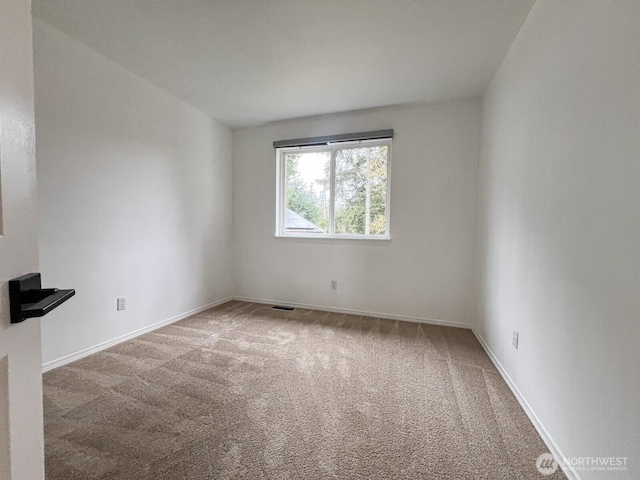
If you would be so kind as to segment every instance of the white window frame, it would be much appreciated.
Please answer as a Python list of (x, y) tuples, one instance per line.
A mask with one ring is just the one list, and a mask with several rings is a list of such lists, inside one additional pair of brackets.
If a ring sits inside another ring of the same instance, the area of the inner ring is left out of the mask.
[[(371, 240), (390, 240), (390, 216), (392, 138), (363, 140), (340, 142), (330, 142), (325, 145), (303, 146), (276, 148), (276, 237), (297, 238), (330, 239)], [(343, 234), (335, 233), (335, 185), (336, 151), (351, 146), (356, 149), (360, 146), (388, 146), (385, 218), (385, 224), (386, 230), (384, 234)], [(330, 202), (329, 233), (287, 233), (285, 224), (286, 192), (285, 179), (286, 169), (284, 157), (287, 153), (302, 153), (305, 152), (331, 152), (330, 161)]]

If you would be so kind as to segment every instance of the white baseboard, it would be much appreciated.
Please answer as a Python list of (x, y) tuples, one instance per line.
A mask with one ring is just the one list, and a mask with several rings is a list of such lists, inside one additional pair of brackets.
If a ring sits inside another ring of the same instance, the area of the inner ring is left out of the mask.
[(373, 312), (352, 309), (338, 308), (308, 304), (257, 298), (251, 297), (235, 296), (231, 299), (239, 301), (264, 304), (277, 305), (330, 312), (363, 316), (384, 319), (405, 321), (410, 322), (436, 325), (468, 329), (472, 329), (471, 325), (465, 323), (452, 321), (417, 317), (397, 315), (385, 313)]
[[(529, 418), (533, 425), (552, 455), (557, 459), (561, 459), (566, 458), (548, 432), (532, 408), (506, 371), (486, 342), (476, 329), (472, 328), (474, 334), (485, 351), (513, 393), (519, 403)], [(580, 480), (579, 474), (568, 465), (558, 463), (569, 480)]]
[(53, 369), (67, 364), (103, 350), (110, 347), (154, 330), (222, 304), (232, 300), (232, 297), (228, 297), (221, 300), (196, 308), (134, 331), (71, 354), (45, 363), (42, 366), (43, 373)]

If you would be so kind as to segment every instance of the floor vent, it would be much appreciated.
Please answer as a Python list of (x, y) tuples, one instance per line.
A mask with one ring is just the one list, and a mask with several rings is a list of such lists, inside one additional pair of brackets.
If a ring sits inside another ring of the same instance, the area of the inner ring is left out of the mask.
[(272, 306), (272, 309), (277, 310), (291, 311), (295, 310), (295, 307), (283, 306), (275, 305), (277, 306)]

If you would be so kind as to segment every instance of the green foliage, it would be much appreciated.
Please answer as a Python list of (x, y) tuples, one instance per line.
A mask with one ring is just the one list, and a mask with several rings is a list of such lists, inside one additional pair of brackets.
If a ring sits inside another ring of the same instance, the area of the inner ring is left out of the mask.
[[(384, 234), (386, 229), (385, 213), (386, 205), (387, 169), (388, 147), (384, 146), (339, 150), (336, 157), (336, 196), (335, 227), (336, 233), (355, 234)], [(369, 213), (369, 224), (367, 233), (367, 209)]]
[[(383, 146), (359, 148), (347, 148), (336, 151), (335, 208), (335, 232), (341, 234), (384, 234), (386, 230), (386, 207), (388, 146)], [(326, 231), (330, 230), (327, 216), (325, 211), (324, 199), (320, 193), (316, 193), (312, 185), (306, 185), (298, 170), (299, 155), (288, 154), (286, 158), (286, 191), (287, 207)], [(317, 180), (317, 192), (329, 192), (330, 166), (328, 162), (325, 168), (325, 180)]]
[(316, 224), (321, 220), (322, 213), (318, 204), (318, 200), (311, 186), (307, 186), (302, 179), (298, 170), (298, 162), (300, 155), (287, 155), (286, 160), (286, 190), (287, 208)]

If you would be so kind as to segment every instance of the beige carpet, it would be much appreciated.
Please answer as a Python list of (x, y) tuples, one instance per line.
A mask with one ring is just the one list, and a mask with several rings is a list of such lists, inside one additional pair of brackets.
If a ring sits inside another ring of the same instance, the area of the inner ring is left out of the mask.
[(521, 408), (470, 331), (298, 309), (292, 312), (276, 311), (265, 305), (231, 302), (44, 374), (46, 469), (48, 479), (289, 479), (522, 479), (565, 478), (560, 472), (544, 478), (535, 467), (536, 458), (547, 450)]

